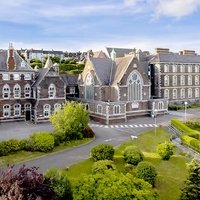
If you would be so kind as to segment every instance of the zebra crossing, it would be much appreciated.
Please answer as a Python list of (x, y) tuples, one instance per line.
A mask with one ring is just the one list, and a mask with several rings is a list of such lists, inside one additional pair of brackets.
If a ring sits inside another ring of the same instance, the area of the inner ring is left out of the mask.
[(117, 128), (117, 129), (121, 128), (125, 128), (123, 129), (127, 128), (131, 129), (129, 128), (146, 128), (150, 127), (148, 128), (158, 127), (158, 125), (156, 124), (134, 124), (126, 125), (122, 124), (124, 125), (119, 124), (115, 125), (106, 125), (94, 124), (90, 124), (90, 127), (103, 128), (114, 128), (112, 129)]

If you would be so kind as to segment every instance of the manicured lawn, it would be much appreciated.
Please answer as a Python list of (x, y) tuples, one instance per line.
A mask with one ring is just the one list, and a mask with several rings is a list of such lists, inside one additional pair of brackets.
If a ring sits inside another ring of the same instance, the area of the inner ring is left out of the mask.
[[(183, 153), (180, 154), (180, 151), (176, 149), (175, 151), (175, 155), (172, 156), (169, 161), (163, 161), (156, 152), (156, 148), (158, 144), (165, 141), (169, 141), (170, 136), (166, 129), (158, 128), (157, 130), (156, 137), (154, 131), (149, 131), (144, 133), (139, 136), (137, 141), (128, 141), (123, 144), (118, 148), (116, 149), (115, 153), (114, 162), (118, 170), (124, 173), (128, 172), (124, 167), (125, 163), (123, 159), (123, 152), (126, 146), (133, 145), (137, 146), (143, 152), (145, 156), (145, 160), (150, 162), (157, 168), (158, 176), (156, 182), (156, 189), (159, 194), (159, 200), (177, 200), (180, 194), (180, 189), (187, 175), (186, 162), (190, 160), (185, 157)], [(90, 159), (89, 159), (82, 162), (72, 166), (67, 170), (68, 177), (72, 182), (78, 178), (80, 174), (87, 173), (87, 174), (91, 173), (91, 167), (94, 162)], [(135, 166), (132, 171), (129, 171), (130, 173), (135, 174)]]
[(91, 138), (86, 138), (82, 140), (75, 140), (61, 145), (54, 148), (53, 151), (49, 152), (50, 153), (35, 152), (21, 151), (11, 154), (7, 156), (4, 156), (0, 157), (0, 167), (5, 166), (9, 164), (13, 164), (28, 160), (37, 158), (41, 156), (45, 156), (50, 154), (53, 153), (64, 150), (86, 143), (92, 140)]

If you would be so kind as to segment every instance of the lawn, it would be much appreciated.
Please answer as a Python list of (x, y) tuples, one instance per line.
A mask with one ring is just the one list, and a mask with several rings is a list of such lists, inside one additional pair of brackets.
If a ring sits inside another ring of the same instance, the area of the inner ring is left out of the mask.
[(14, 164), (29, 160), (37, 158), (42, 156), (46, 156), (50, 154), (65, 150), (70, 149), (72, 147), (78, 146), (82, 144), (84, 144), (91, 141), (93, 139), (89, 138), (85, 138), (82, 140), (75, 140), (68, 142), (62, 144), (54, 148), (51, 152), (45, 153), (41, 152), (37, 152), (21, 151), (5, 156), (0, 157), (0, 167), (6, 166), (6, 165), (10, 164)]
[[(157, 168), (158, 176), (156, 182), (156, 189), (159, 194), (159, 200), (177, 200), (180, 194), (180, 188), (182, 187), (183, 183), (187, 176), (186, 163), (190, 159), (185, 157), (183, 153), (182, 153), (177, 149), (175, 149), (175, 154), (171, 157), (169, 161), (163, 161), (156, 152), (156, 146), (160, 143), (165, 141), (169, 141), (171, 135), (164, 129), (160, 127), (157, 131), (156, 136), (154, 131), (149, 131), (144, 133), (140, 135), (136, 141), (128, 141), (124, 143), (119, 147), (115, 151), (114, 162), (120, 172), (126, 173), (127, 169), (124, 168), (125, 164), (123, 157), (123, 151), (127, 146), (132, 145), (136, 146), (143, 152), (145, 156), (145, 160), (150, 162)], [(93, 163), (92, 159), (88, 159), (72, 166), (67, 170), (67, 174), (69, 179), (73, 182), (80, 174), (87, 173), (87, 174), (91, 173), (91, 167)], [(128, 172), (135, 174), (135, 167), (134, 169)]]

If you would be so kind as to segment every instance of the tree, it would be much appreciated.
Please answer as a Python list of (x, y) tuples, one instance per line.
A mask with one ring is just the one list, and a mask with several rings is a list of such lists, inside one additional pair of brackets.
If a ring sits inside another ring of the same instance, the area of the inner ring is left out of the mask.
[(156, 192), (152, 189), (152, 186), (148, 183), (140, 179), (134, 178), (131, 174), (127, 174), (125, 175), (121, 173), (114, 171), (107, 170), (104, 174), (97, 174), (83, 175), (74, 183), (73, 192), (73, 196), (75, 200), (90, 199), (95, 199), (100, 200), (104, 199), (109, 200), (135, 199), (137, 200), (142, 199), (155, 200), (157, 196)]
[(61, 170), (54, 168), (47, 170), (44, 176), (45, 176), (45, 178), (50, 184), (50, 186), (56, 194), (57, 198), (60, 200), (71, 200), (72, 198), (72, 194), (71, 185), (68, 179), (64, 170)]
[(103, 160), (112, 160), (114, 155), (114, 149), (112, 145), (108, 144), (100, 144), (96, 146), (91, 149), (91, 156), (94, 161)]
[(186, 181), (185, 180), (185, 185), (182, 191), (181, 198), (179, 199), (184, 200), (195, 200), (200, 199), (200, 163), (196, 160), (194, 158), (190, 164), (188, 164), (188, 171), (189, 175)]
[(155, 184), (155, 182), (157, 174), (155, 167), (149, 162), (145, 161), (143, 161), (139, 163), (136, 169), (136, 177), (144, 180), (151, 184), (153, 187)]
[(158, 145), (157, 148), (157, 152), (161, 157), (163, 160), (169, 160), (172, 155), (173, 155), (173, 151), (174, 145), (172, 143), (165, 141), (165, 142)]
[(58, 110), (51, 115), (50, 120), (54, 127), (56, 132), (62, 139), (66, 141), (74, 139), (81, 139), (83, 136), (83, 131), (88, 125), (89, 120), (89, 116), (88, 111), (84, 109), (84, 107), (82, 103), (68, 102), (63, 107), (63, 108)]
[(142, 152), (134, 146), (127, 146), (124, 151), (124, 154), (123, 154), (125, 162), (131, 164), (136, 165), (143, 160), (144, 156)]
[(31, 200), (55, 200), (56, 198), (54, 191), (52, 190), (48, 184), (44, 182), (44, 178), (42, 174), (39, 173), (37, 167), (27, 168), (25, 166), (21, 167), (18, 171), (15, 171), (13, 166), (11, 166), (6, 169), (0, 173), (0, 199), (15, 200), (26, 200), (24, 199)]

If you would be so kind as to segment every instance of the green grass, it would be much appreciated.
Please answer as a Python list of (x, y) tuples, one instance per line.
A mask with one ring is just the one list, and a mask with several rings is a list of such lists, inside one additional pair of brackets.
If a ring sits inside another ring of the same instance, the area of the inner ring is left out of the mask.
[[(123, 159), (123, 152), (126, 147), (130, 145), (135, 145), (143, 152), (145, 156), (145, 160), (150, 162), (157, 168), (158, 176), (156, 182), (156, 189), (159, 194), (159, 200), (177, 200), (179, 197), (181, 190), (180, 190), (187, 175), (186, 164), (190, 159), (185, 157), (185, 155), (177, 149), (175, 149), (175, 155), (172, 156), (169, 161), (163, 161), (156, 152), (157, 145), (165, 141), (169, 141), (170, 135), (166, 130), (162, 128), (158, 128), (155, 136), (154, 130), (148, 131), (144, 133), (139, 136), (137, 141), (128, 141), (119, 146), (115, 151), (114, 162), (116, 166), (118, 171), (125, 173), (127, 172), (124, 167), (125, 163)], [(84, 173), (88, 174), (91, 173), (91, 167), (94, 162), (90, 159), (88, 159), (70, 167), (67, 171), (67, 176), (72, 182), (76, 180), (80, 175)], [(136, 167), (133, 167), (133, 171), (128, 171), (134, 175)]]
[(35, 152), (21, 151), (5, 156), (0, 157), (0, 167), (6, 166), (6, 165), (10, 164), (14, 164), (29, 160), (38, 158), (39, 157), (44, 156), (64, 150), (69, 149), (73, 147), (78, 146), (82, 144), (86, 143), (92, 140), (91, 138), (85, 138), (82, 140), (75, 140), (65, 143), (62, 144), (56, 147), (50, 152), (46, 153), (40, 152)]

